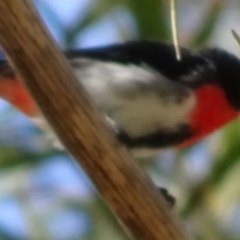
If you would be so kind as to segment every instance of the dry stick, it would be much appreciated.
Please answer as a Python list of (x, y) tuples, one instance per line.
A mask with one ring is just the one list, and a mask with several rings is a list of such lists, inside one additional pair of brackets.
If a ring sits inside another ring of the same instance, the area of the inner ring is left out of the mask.
[(183, 240), (187, 239), (178, 221), (149, 179), (131, 158), (128, 153), (115, 139), (101, 122), (99, 116), (74, 76), (71, 69), (44, 27), (29, 0), (0, 0), (0, 43), (10, 58), (14, 68), (29, 89), (44, 114), (70, 153), (86, 171), (107, 203), (123, 225), (132, 239), (143, 240)]
[(178, 61), (181, 61), (181, 53), (179, 45), (178, 29), (177, 26), (177, 5), (176, 1), (178, 0), (170, 0), (170, 5), (171, 21), (171, 27), (174, 46), (176, 54), (176, 57)]

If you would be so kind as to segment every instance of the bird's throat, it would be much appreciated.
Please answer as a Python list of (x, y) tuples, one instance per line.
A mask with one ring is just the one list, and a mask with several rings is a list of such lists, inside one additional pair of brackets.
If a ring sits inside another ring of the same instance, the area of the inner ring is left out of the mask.
[(197, 105), (195, 109), (191, 115), (190, 124), (192, 133), (192, 137), (186, 141), (182, 144), (180, 144), (180, 147), (185, 147), (197, 142), (215, 130), (220, 129), (221, 127), (235, 119), (239, 115), (238, 111), (233, 108), (230, 104), (224, 92), (221, 88), (216, 85), (206, 85), (196, 90)]

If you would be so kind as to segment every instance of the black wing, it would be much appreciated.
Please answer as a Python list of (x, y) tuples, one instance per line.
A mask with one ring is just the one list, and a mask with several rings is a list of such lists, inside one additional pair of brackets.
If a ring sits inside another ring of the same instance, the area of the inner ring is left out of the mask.
[(85, 57), (105, 61), (116, 62), (124, 64), (134, 64), (136, 65), (145, 64), (151, 67), (167, 77), (168, 78), (174, 80), (178, 80), (186, 76), (191, 75), (194, 71), (200, 74), (194, 79), (194, 75), (189, 84), (193, 84), (195, 80), (199, 81), (199, 76), (201, 80), (205, 78), (205, 75), (210, 76), (214, 70), (214, 69), (210, 61), (206, 58), (198, 54), (195, 54), (185, 48), (181, 48), (181, 54), (182, 58), (180, 62), (176, 58), (176, 54), (173, 45), (158, 42), (142, 41), (137, 42), (129, 42), (121, 44), (117, 44), (104, 47), (95, 48), (91, 49), (73, 50), (66, 51), (66, 56), (70, 59), (81, 57)]
[[(133, 64), (138, 65), (145, 64), (161, 73), (169, 79), (174, 80), (181, 80), (190, 86), (201, 85), (207, 78), (208, 82), (215, 74), (213, 63), (205, 54), (196, 54), (184, 48), (180, 49), (182, 58), (181, 61), (177, 61), (175, 51), (173, 45), (160, 42), (142, 41), (138, 41), (134, 42), (129, 42), (121, 44), (117, 44), (104, 47), (94, 48), (90, 49), (72, 50), (65, 51), (66, 58), (72, 59), (80, 57), (84, 57), (98, 60), (121, 63), (124, 64)], [(14, 72), (5, 60), (0, 60), (0, 78), (14, 77)]]

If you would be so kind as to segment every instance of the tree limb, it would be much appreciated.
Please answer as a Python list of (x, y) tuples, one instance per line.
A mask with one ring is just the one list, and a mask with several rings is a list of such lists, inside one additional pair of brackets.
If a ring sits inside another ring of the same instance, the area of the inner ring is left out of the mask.
[(183, 240), (187, 239), (182, 227), (172, 213), (152, 183), (128, 153), (117, 141), (101, 122), (98, 114), (75, 77), (63, 56), (45, 29), (29, 0), (0, 0), (0, 42), (7, 54), (14, 68), (29, 89), (44, 114), (70, 153), (85, 170), (109, 206), (123, 224), (129, 235), (138, 240)]

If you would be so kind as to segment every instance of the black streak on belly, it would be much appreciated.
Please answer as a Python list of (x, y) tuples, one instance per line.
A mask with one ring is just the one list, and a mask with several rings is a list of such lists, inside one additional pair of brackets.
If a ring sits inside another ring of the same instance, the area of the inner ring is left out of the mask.
[(154, 149), (180, 144), (190, 137), (191, 137), (192, 133), (191, 134), (190, 127), (186, 124), (181, 124), (176, 130), (160, 129), (157, 131), (144, 136), (132, 138), (125, 132), (120, 130), (118, 134), (118, 139), (127, 146), (131, 148), (150, 148)]

